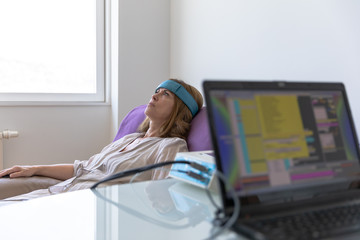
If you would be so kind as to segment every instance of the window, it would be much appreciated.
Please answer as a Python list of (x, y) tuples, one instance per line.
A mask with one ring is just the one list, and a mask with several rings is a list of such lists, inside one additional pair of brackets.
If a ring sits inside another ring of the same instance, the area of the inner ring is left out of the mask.
[(105, 98), (104, 56), (105, 52), (105, 34), (104, 25), (105, 21), (104, 6), (104, 0), (0, 0), (0, 28), (1, 32), (0, 45), (0, 101), (33, 101), (38, 102), (47, 101), (59, 101), (63, 102), (72, 101), (88, 101), (103, 102)]

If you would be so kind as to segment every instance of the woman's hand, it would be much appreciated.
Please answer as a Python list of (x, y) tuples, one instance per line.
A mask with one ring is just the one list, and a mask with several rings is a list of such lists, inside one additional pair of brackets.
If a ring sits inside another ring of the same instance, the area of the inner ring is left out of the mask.
[(9, 176), (10, 178), (25, 177), (30, 177), (35, 175), (37, 176), (41, 176), (59, 179), (60, 180), (65, 180), (70, 178), (73, 177), (74, 173), (74, 165), (72, 164), (57, 164), (53, 165), (44, 165), (22, 166), (16, 166), (3, 170), (0, 171), (0, 177)]
[(34, 175), (36, 171), (36, 167), (34, 166), (13, 166), (13, 167), (6, 169), (0, 171), (0, 177), (7, 176), (7, 174), (10, 178), (25, 177), (30, 177)]

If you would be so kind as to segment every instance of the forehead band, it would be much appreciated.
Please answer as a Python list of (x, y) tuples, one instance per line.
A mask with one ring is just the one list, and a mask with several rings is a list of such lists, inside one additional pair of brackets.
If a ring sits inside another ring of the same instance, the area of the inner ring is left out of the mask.
[(160, 88), (164, 88), (170, 91), (176, 95), (188, 108), (192, 114), (193, 118), (195, 116), (198, 111), (198, 105), (197, 103), (191, 94), (180, 84), (172, 80), (168, 80), (163, 82), (155, 89), (157, 90)]

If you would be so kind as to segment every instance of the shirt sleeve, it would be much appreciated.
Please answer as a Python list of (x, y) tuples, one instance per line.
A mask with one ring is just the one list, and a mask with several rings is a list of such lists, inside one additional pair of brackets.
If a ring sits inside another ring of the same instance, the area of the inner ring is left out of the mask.
[[(169, 161), (174, 161), (175, 157), (178, 152), (188, 152), (188, 149), (186, 141), (182, 139), (178, 138), (169, 138), (171, 139), (166, 139), (160, 146), (158, 155), (155, 161), (155, 163), (159, 163)], [(164, 179), (168, 176), (171, 165), (161, 168), (158, 169), (152, 172), (152, 180)]]

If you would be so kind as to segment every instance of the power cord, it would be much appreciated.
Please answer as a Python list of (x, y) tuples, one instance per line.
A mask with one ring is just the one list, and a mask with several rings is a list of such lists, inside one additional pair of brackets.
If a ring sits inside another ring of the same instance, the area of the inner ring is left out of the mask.
[(93, 185), (92, 184), (91, 189), (95, 189), (98, 185), (105, 183), (109, 181), (117, 179), (136, 174), (137, 173), (142, 172), (161, 167), (168, 165), (177, 164), (188, 164), (194, 168), (199, 170), (200, 171), (205, 172), (209, 172), (209, 169), (195, 162), (193, 162), (185, 160), (178, 160), (176, 161), (168, 161), (160, 163), (145, 166), (124, 171), (114, 174), (99, 181)]

